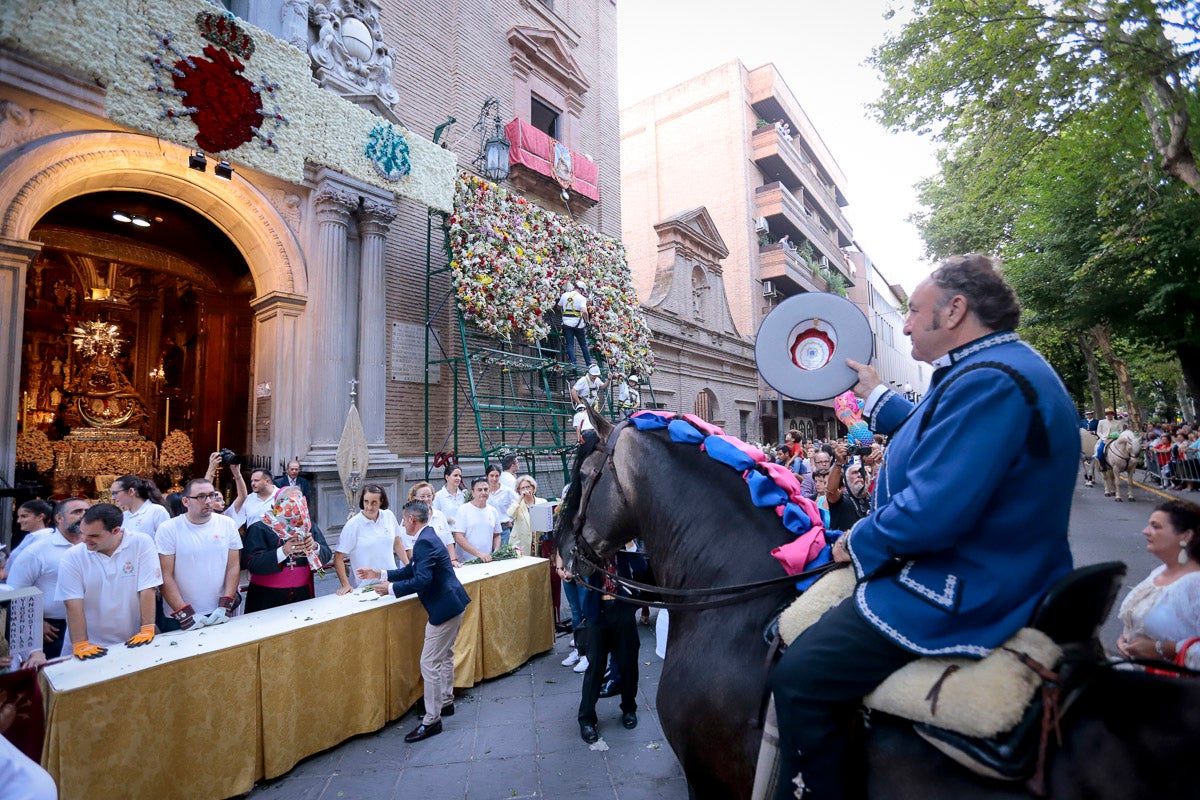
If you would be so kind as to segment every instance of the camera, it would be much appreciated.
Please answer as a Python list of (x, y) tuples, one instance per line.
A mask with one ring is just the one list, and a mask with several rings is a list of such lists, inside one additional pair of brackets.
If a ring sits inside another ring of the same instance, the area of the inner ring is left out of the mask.
[(243, 464), (244, 458), (234, 453), (232, 450), (226, 448), (219, 451), (220, 463), (225, 466), (236, 465)]
[(872, 447), (868, 446), (855, 446), (850, 448), (850, 454), (853, 456), (869, 456), (872, 452)]

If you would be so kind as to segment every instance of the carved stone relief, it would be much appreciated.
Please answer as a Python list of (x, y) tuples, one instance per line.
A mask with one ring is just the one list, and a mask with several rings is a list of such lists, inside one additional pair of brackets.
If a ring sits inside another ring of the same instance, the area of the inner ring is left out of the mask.
[(391, 83), (394, 59), (391, 49), (384, 44), (382, 29), (379, 22), (380, 7), (376, 0), (330, 0), (326, 3), (316, 3), (309, 8), (309, 24), (316, 32), (316, 41), (308, 47), (314, 74), (319, 83), (341, 95), (377, 97), (388, 109), (399, 102), (400, 96)]
[(16, 147), (39, 138), (57, 129), (56, 125), (49, 123), (43, 111), (23, 107), (10, 100), (1, 100), (0, 105), (0, 151)]

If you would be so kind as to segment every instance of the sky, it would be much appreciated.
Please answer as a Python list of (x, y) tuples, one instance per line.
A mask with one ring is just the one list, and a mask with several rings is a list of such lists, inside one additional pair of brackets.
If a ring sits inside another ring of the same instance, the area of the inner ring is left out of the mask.
[(898, 282), (910, 292), (930, 271), (919, 234), (907, 218), (919, 209), (914, 183), (936, 172), (935, 143), (911, 133), (890, 133), (871, 118), (866, 107), (883, 89), (877, 73), (865, 63), (872, 49), (897, 22), (883, 21), (886, 0), (758, 0), (733, 4), (720, 0), (623, 0), (617, 5), (619, 103), (624, 108), (737, 57), (750, 69), (772, 61), (805, 110), (848, 180), (845, 190), (849, 205), (843, 210), (854, 229), (855, 238), (889, 282)]

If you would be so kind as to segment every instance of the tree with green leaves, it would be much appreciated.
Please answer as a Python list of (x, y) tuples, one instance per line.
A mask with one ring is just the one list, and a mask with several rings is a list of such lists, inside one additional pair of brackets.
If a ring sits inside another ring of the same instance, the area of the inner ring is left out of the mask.
[(949, 143), (998, 136), (1030, 141), (1053, 134), (1076, 115), (1107, 104), (1141, 108), (1163, 171), (1200, 193), (1200, 172), (1195, 159), (1196, 134), (1190, 105), (1200, 58), (1200, 7), (1192, 0), (916, 0), (908, 13), (912, 18), (874, 51), (872, 61), (886, 79), (885, 91), (875, 107), (882, 122), (893, 127), (936, 132)]
[[(1085, 356), (1098, 345), (1118, 374), (1126, 373), (1114, 347), (1137, 341), (1176, 354), (1194, 391), (1200, 387), (1200, 349), (1195, 346), (1200, 281), (1200, 189), (1194, 156), (1197, 52), (1196, 5), (1182, 2), (1099, 2), (1083, 4), (950, 0), (919, 0), (907, 25), (877, 48), (874, 58), (888, 85), (875, 110), (887, 125), (935, 132), (946, 144), (940, 155), (940, 171), (918, 187), (927, 211), (917, 218), (931, 256), (973, 251), (999, 252), (1028, 312), (1026, 326), (1038, 326), (1049, 340), (1078, 342)], [(1094, 403), (1101, 396), (1095, 360), (1084, 358)], [(1122, 384), (1128, 403), (1135, 405), (1135, 380), (1126, 374)]]

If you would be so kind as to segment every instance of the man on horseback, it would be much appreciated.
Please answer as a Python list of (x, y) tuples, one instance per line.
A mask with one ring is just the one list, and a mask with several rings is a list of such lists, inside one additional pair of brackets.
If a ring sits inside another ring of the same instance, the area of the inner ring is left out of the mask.
[(867, 399), (864, 411), (874, 430), (892, 437), (878, 479), (875, 509), (836, 542), (834, 558), (853, 565), (857, 582), (853, 598), (831, 609), (788, 648), (771, 677), (780, 731), (780, 768), (776, 797), (843, 798), (865, 794), (864, 768), (851, 755), (851, 727), (861, 699), (896, 669), (923, 655), (983, 657), (1026, 624), (1041, 595), (1072, 566), (1066, 534), (1076, 468), (1074, 406), (1053, 369), (1014, 333), (1021, 312), (1016, 299), (987, 256), (971, 255), (948, 259), (912, 293), (904, 332), (912, 338), (912, 356), (935, 367), (930, 389), (918, 407), (885, 386), (870, 366), (847, 361), (859, 373), (855, 393)]
[(1099, 440), (1097, 444), (1096, 457), (1104, 471), (1108, 469), (1105, 459), (1105, 450), (1109, 441), (1115, 440), (1124, 429), (1124, 423), (1115, 418), (1115, 410), (1111, 408), (1105, 408), (1105, 419), (1099, 421), (1095, 431)]

